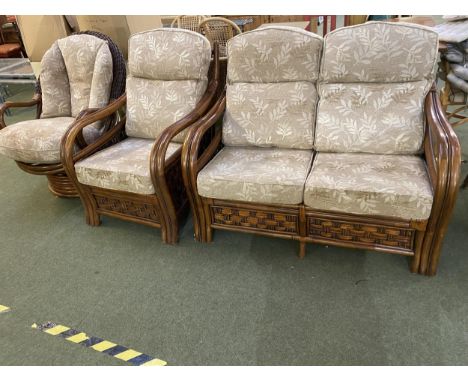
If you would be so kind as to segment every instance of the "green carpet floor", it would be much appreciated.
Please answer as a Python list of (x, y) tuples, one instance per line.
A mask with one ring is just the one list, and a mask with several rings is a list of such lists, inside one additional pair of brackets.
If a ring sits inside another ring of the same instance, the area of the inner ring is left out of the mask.
[[(201, 244), (193, 241), (190, 217), (184, 224), (179, 245), (169, 246), (161, 243), (159, 230), (106, 217), (100, 227), (86, 226), (80, 201), (55, 198), (48, 192), (46, 178), (23, 173), (12, 160), (0, 158), (0, 304), (11, 307), (11, 312), (0, 314), (0, 365), (126, 365), (125, 362), (30, 328), (31, 324), (51, 321), (74, 328), (167, 361), (172, 365), (468, 365), (468, 190), (460, 192), (456, 208), (444, 244), (438, 275), (432, 278), (411, 274), (408, 270), (406, 258), (400, 256), (308, 244), (306, 259), (298, 260), (298, 242), (217, 231), (212, 244)], [(468, 153), (468, 125), (456, 130)], [(32, 90), (16, 88), (14, 98), (26, 99)], [(26, 118), (31, 111), (8, 118), (9, 122)], [(468, 169), (464, 163), (463, 177)]]

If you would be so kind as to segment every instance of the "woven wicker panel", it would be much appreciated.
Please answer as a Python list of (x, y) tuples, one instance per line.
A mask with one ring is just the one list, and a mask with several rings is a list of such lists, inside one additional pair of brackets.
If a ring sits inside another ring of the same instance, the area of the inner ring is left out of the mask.
[(95, 195), (95, 199), (97, 203), (99, 210), (102, 210), (126, 215), (149, 220), (155, 223), (160, 223), (160, 219), (156, 209), (152, 204), (145, 203), (128, 200), (124, 200), (122, 197), (116, 198), (112, 198), (103, 196)]
[(379, 226), (381, 225), (363, 224), (329, 220), (313, 217), (308, 217), (308, 236), (314, 238), (328, 239), (348, 243), (357, 243), (361, 245), (368, 245), (370, 248), (374, 246), (382, 246), (400, 249), (413, 250), (414, 244), (415, 230), (406, 228)]
[(222, 225), (243, 227), (248, 229), (273, 231), (279, 233), (298, 233), (298, 215), (273, 212), (261, 211), (244, 208), (227, 207), (215, 206), (211, 206), (212, 213), (211, 214), (213, 224)]

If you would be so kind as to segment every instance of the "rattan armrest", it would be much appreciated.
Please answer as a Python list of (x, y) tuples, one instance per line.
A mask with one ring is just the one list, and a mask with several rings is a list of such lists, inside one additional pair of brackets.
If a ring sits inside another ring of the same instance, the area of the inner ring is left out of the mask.
[(116, 113), (126, 102), (126, 94), (123, 95), (103, 108), (97, 110), (89, 109), (83, 113), (81, 117), (77, 118), (67, 131), (61, 141), (61, 157), (63, 165), (70, 170), (74, 171), (74, 163), (94, 153), (107, 144), (122, 130), (125, 125), (125, 118), (119, 121), (116, 125), (111, 128), (93, 143), (88, 145), (77, 153), (75, 152), (76, 145), (80, 146), (78, 141), (82, 135), (83, 129), (93, 123), (107, 118)]
[(4, 119), (4, 114), (8, 108), (29, 107), (36, 106), (37, 110), (36, 114), (36, 118), (39, 118), (40, 114), (40, 109), (42, 102), (42, 98), (40, 93), (36, 93), (30, 101), (14, 102), (8, 101), (0, 105), (0, 130), (6, 127)]

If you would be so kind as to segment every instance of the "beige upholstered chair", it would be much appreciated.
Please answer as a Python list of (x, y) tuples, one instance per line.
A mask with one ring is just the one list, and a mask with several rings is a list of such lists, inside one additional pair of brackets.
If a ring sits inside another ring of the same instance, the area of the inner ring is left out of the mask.
[(226, 46), (227, 41), (236, 35), (242, 33), (241, 29), (233, 22), (228, 19), (220, 17), (211, 17), (202, 21), (199, 25), (201, 33), (205, 35), (213, 46), (216, 42), (218, 44), (220, 57), (221, 60), (226, 60), (227, 57)]
[[(105, 35), (95, 32), (83, 32), (56, 41), (43, 57), (40, 82), (33, 100), (29, 102), (7, 102), (0, 106), (0, 154), (15, 160), (22, 169), (32, 174), (47, 175), (51, 192), (59, 196), (79, 196), (64, 172), (60, 155), (60, 146), (62, 138), (69, 127), (81, 116), (105, 107), (111, 98), (118, 98), (124, 92), (125, 65), (122, 55), (116, 45)], [(37, 106), (37, 119), (24, 121), (6, 126), (3, 117), (4, 112), (11, 107)], [(85, 129), (74, 151), (81, 149), (101, 136), (108, 126), (108, 123), (102, 124), (98, 123)]]
[[(132, 35), (129, 41), (129, 54), (127, 86), (127, 96), (120, 99), (105, 112), (87, 117), (73, 127), (63, 142), (63, 159), (67, 173), (76, 185), (84, 204), (87, 224), (100, 225), (100, 215), (112, 216), (162, 229), (162, 240), (167, 243), (175, 243), (178, 239), (178, 223), (188, 209), (187, 199), (181, 176), (180, 155), (187, 127), (203, 115), (210, 106), (218, 89), (218, 54), (212, 61), (209, 41), (202, 35), (188, 30), (172, 28), (161, 28)], [(95, 123), (126, 104), (126, 119), (103, 140), (85, 155), (79, 158), (73, 157), (73, 148), (81, 131), (89, 129), (88, 125)], [(128, 137), (109, 147), (113, 136), (123, 129)]]
[[(435, 275), (442, 241), (456, 197), (460, 162), (459, 143), (444, 115), (433, 87), (438, 43), (437, 34), (428, 28), (407, 24), (373, 22), (331, 31), (324, 39), (321, 61), (322, 40), (317, 36), (291, 29), (270, 27), (236, 36), (228, 42), (228, 84), (225, 98), (219, 101), (190, 134), (184, 149), (187, 187), (190, 191), (197, 239), (210, 242), (213, 229), (227, 229), (293, 239), (300, 241), (300, 256), (305, 256), (305, 243), (310, 242), (374, 250), (405, 255), (411, 259), (410, 271)], [(212, 145), (200, 156), (200, 145), (207, 133), (216, 136)], [(224, 113), (222, 134), (215, 124)]]

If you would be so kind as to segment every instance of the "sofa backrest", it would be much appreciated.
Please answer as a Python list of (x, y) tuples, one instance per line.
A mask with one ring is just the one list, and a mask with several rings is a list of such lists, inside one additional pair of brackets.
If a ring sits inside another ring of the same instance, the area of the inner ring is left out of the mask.
[[(209, 41), (202, 35), (188, 30), (173, 28), (162, 28), (131, 35), (129, 42), (129, 60), (128, 64), (129, 74), (127, 78), (127, 117), (126, 132), (128, 136), (143, 138), (157, 138), (162, 131), (191, 112), (204, 94), (207, 86), (207, 79), (211, 56), (211, 49)], [(184, 134), (179, 134), (173, 141), (183, 142)]]
[(112, 56), (107, 41), (91, 35), (77, 34), (57, 40), (45, 54), (41, 64), (42, 69), (40, 76), (42, 96), (42, 111), (41, 118), (68, 116), (76, 117), (85, 108), (98, 108), (106, 106), (109, 100), (113, 76), (113, 65)]
[(435, 79), (435, 70), (438, 54), (438, 34), (428, 28), (412, 24), (385, 22), (371, 22), (364, 24), (338, 29), (326, 35), (318, 87), (319, 97), (315, 143), (315, 147), (318, 151), (341, 152), (358, 152), (388, 154), (414, 154), (420, 152), (424, 136), (424, 116), (423, 111), (424, 99)]
[(313, 141), (317, 95), (316, 86), (323, 41), (321, 37), (298, 28), (271, 26), (238, 35), (228, 41), (227, 46), (228, 65), (227, 76), (226, 110), (223, 125), (223, 143), (229, 146), (253, 146), (309, 149), (313, 148)]

